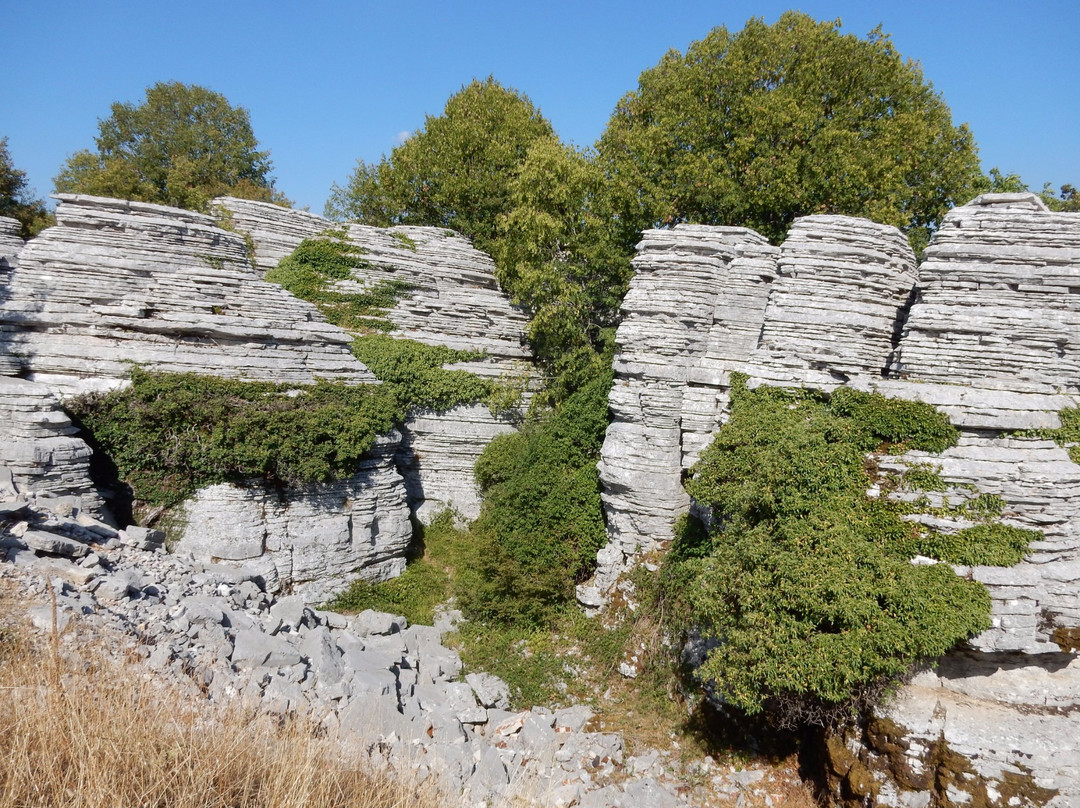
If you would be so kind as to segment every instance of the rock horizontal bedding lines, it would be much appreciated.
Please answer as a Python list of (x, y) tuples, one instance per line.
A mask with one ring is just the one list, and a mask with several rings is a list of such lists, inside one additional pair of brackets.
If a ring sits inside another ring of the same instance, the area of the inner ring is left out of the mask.
[[(448, 366), (493, 379), (522, 377), (527, 372), (529, 353), (523, 346), (527, 318), (500, 290), (495, 279), (493, 261), (456, 233), (436, 227), (397, 227), (386, 229), (353, 224), (341, 225), (307, 212), (289, 210), (272, 204), (226, 197), (215, 200), (215, 207), (226, 212), (231, 227), (248, 236), (254, 245), (256, 264), (263, 273), (274, 267), (304, 240), (343, 230), (349, 243), (360, 249), (363, 266), (353, 270), (353, 281), (366, 288), (385, 280), (403, 281), (413, 286), (387, 314), (392, 336), (455, 349), (484, 352), (484, 359)], [(424, 522), (448, 506), (469, 520), (479, 516), (480, 500), (472, 469), (482, 450), (494, 436), (513, 430), (511, 422), (493, 415), (482, 405), (461, 405), (443, 413), (423, 412), (406, 421), (403, 446), (398, 458), (414, 513)], [(521, 406), (527, 408), (530, 394), (526, 390)]]
[[(928, 464), (941, 478), (953, 507), (983, 493), (1003, 498), (1005, 523), (1044, 531), (1025, 561), (1012, 568), (957, 568), (986, 586), (993, 602), (992, 628), (972, 640), (969, 652), (944, 659), (939, 675), (923, 674), (881, 713), (904, 728), (902, 762), (924, 786), (900, 788), (881, 774), (893, 764), (870, 744), (849, 746), (875, 773), (878, 806), (923, 805), (932, 786), (927, 756), (941, 741), (970, 760), (974, 772), (1003, 788), (1006, 778), (1058, 792), (1045, 805), (1075, 805), (1080, 798), (1080, 749), (1074, 744), (1080, 675), (1080, 501), (1080, 469), (1056, 442), (1017, 435), (1016, 431), (1060, 428), (1059, 410), (1080, 405), (1080, 214), (1052, 214), (1036, 196), (990, 194), (949, 212), (918, 269), (900, 232), (847, 217), (813, 216), (796, 221), (785, 244), (771, 248), (756, 234), (731, 228), (685, 227), (643, 234), (618, 335), (609, 427), (600, 464), (609, 534), (593, 585), (579, 588), (579, 600), (595, 608), (637, 554), (670, 539), (674, 520), (691, 506), (679, 481), (726, 418), (731, 374), (744, 373), (751, 383), (832, 390), (841, 385), (929, 403), (945, 412), (962, 434), (958, 445), (937, 456), (914, 452), (880, 462), (885, 469)], [(950, 531), (971, 525), (961, 517), (914, 516)], [(1052, 691), (1055, 716), (1043, 715)]]
[(245, 379), (309, 383), (319, 376), (357, 383), (374, 381), (374, 377), (350, 352), (351, 337), (327, 323), (313, 306), (260, 279), (246, 261), (243, 239), (216, 226), (210, 217), (157, 205), (61, 194), (56, 224), (23, 247), (7, 282), (6, 298), (0, 305), (0, 353), (16, 357), (26, 378), (42, 381), (62, 396), (122, 385), (133, 363), (154, 370), (198, 373)]

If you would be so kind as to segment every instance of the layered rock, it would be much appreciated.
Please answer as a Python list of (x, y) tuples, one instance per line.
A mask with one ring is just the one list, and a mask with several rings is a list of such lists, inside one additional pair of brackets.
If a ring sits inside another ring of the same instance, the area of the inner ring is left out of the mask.
[(44, 385), (0, 375), (0, 489), (10, 489), (10, 493), (49, 495), (56, 497), (69, 497), (71, 509), (96, 517), (104, 517), (103, 503), (91, 479), (89, 469), (91, 449), (77, 434), (78, 430), (62, 410), (57, 398)]
[[(411, 287), (386, 315), (393, 326), (392, 336), (455, 349), (485, 352), (482, 360), (452, 366), (486, 377), (514, 382), (525, 374), (529, 353), (522, 347), (527, 319), (497, 287), (494, 262), (455, 232), (433, 227), (395, 227), (387, 229), (354, 224), (341, 225), (307, 212), (293, 211), (270, 204), (226, 197), (215, 201), (216, 208), (225, 212), (230, 227), (252, 239), (255, 264), (263, 272), (273, 268), (305, 239), (336, 234), (360, 250), (364, 265), (353, 270), (353, 280), (342, 284), (342, 289), (369, 288), (384, 281), (400, 281)], [(424, 412), (409, 419), (405, 426), (405, 448), (399, 457), (414, 509), (423, 522), (445, 507), (452, 507), (469, 520), (479, 515), (480, 498), (471, 472), (479, 455), (492, 437), (514, 429), (511, 421), (492, 415), (485, 406), (465, 405), (443, 412)]]
[(21, 225), (16, 219), (0, 216), (0, 260), (16, 257), (24, 243), (21, 237)]
[(393, 462), (400, 438), (397, 434), (381, 440), (350, 479), (292, 490), (285, 497), (257, 483), (246, 486), (223, 484), (204, 488), (182, 506), (183, 534), (174, 549), (204, 563), (236, 562), (258, 572), (272, 591), (285, 587), (313, 602), (321, 602), (344, 590), (357, 576), (378, 582), (402, 573), (412, 536), (404, 483)]
[(113, 388), (123, 383), (133, 363), (158, 371), (191, 372), (254, 380), (309, 383), (319, 376), (359, 383), (375, 379), (349, 352), (350, 336), (325, 321), (313, 306), (260, 279), (246, 260), (243, 239), (217, 227), (209, 216), (153, 204), (60, 194), (56, 227), (47, 229), (23, 248), (8, 281), (7, 299), (0, 305), (0, 352), (19, 357), (24, 375), (64, 395)]
[[(612, 542), (600, 554), (599, 585), (611, 584), (630, 551), (670, 539), (672, 522), (687, 501), (676, 490), (679, 472), (691, 466), (726, 417), (731, 373), (747, 374), (749, 383), (833, 389), (841, 385), (934, 404), (962, 431), (958, 445), (937, 456), (914, 452), (880, 461), (884, 471), (929, 464), (948, 486), (931, 504), (956, 506), (981, 493), (1001, 497), (1004, 523), (1043, 531), (1024, 561), (1012, 568), (957, 568), (987, 587), (993, 602), (992, 628), (973, 639), (967, 652), (945, 658), (937, 674), (923, 674), (832, 762), (838, 790), (881, 805), (910, 806), (948, 799), (955, 803), (983, 799), (989, 805), (1071, 805), (1080, 799), (1080, 749), (1052, 739), (1074, 737), (1080, 667), (1072, 655), (1080, 646), (1080, 469), (1059, 444), (1016, 432), (1060, 428), (1059, 410), (1080, 404), (1080, 358), (1074, 335), (1080, 310), (1080, 215), (1050, 213), (1035, 195), (987, 195), (949, 213), (916, 275), (910, 251), (895, 229), (838, 216), (799, 219), (777, 255), (759, 246), (758, 262), (741, 284), (743, 305), (703, 319), (696, 301), (716, 294), (713, 257), (699, 254), (709, 228), (677, 229), (643, 238), (639, 271), (624, 305), (609, 433), (601, 473)], [(687, 261), (681, 279), (666, 279), (645, 260), (665, 238), (665, 249)], [(957, 510), (913, 516), (946, 532), (971, 526)], [(637, 455), (638, 476), (605, 468), (620, 462), (634, 470)], [(578, 592), (592, 606), (602, 601), (597, 590)], [(646, 463), (655, 443), (662, 444), (653, 467)], [(726, 239), (731, 230), (718, 228), (713, 238)], [(957, 772), (941, 768), (954, 760)]]
[(920, 270), (920, 295), (905, 326), (896, 368), (900, 377), (939, 382), (960, 381), (1015, 391), (1080, 393), (1080, 234), (1074, 213), (1050, 213), (1040, 199), (1032, 194), (988, 194), (948, 213), (928, 249)]

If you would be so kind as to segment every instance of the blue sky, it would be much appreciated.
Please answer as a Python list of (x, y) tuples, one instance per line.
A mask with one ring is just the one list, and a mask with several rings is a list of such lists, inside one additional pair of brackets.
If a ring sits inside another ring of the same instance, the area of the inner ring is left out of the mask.
[(972, 126), (984, 165), (1020, 174), (1031, 187), (1080, 181), (1080, 0), (1021, 2), (982, 0), (803, 2), (588, 2), (422, 2), (418, 1), (276, 3), (272, 0), (187, 0), (183, 3), (1, 0), (5, 66), (0, 87), (0, 136), (8, 135), (11, 154), (41, 196), (52, 192), (52, 178), (72, 151), (92, 147), (98, 119), (107, 116), (112, 101), (140, 101), (147, 86), (166, 79), (204, 85), (249, 109), (257, 138), (271, 152), (278, 187), (298, 205), (320, 213), (332, 181), (344, 182), (358, 157), (372, 162), (391, 150), (400, 136), (423, 125), (425, 114), (439, 114), (447, 98), (472, 79), (489, 75), (529, 95), (565, 140), (588, 146), (600, 135), (617, 100), (670, 48), (682, 50), (721, 23), (736, 31), (754, 15), (772, 23), (787, 8), (797, 8), (819, 19), (842, 19), (844, 31), (862, 36), (880, 23), (904, 56), (916, 60), (952, 109), (955, 120)]

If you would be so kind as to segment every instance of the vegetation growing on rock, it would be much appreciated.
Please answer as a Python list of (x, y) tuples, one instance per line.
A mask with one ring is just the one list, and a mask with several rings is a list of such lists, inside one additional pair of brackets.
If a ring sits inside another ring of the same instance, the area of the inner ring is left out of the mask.
[(130, 386), (120, 391), (83, 396), (67, 403), (68, 413), (82, 425), (94, 445), (115, 464), (119, 477), (131, 486), (136, 498), (150, 504), (172, 505), (210, 484), (254, 478), (285, 485), (306, 484), (350, 477), (378, 436), (391, 430), (399, 413), (395, 397), (378, 385), (351, 386), (323, 381), (307, 386), (249, 382), (191, 374), (153, 373), (137, 368), (132, 371)]
[(383, 281), (360, 291), (344, 291), (334, 286), (336, 282), (352, 281), (352, 269), (366, 266), (361, 249), (347, 242), (343, 233), (328, 233), (326, 238), (306, 239), (274, 268), (266, 273), (265, 280), (279, 285), (298, 297), (316, 304), (329, 322), (349, 330), (370, 331), (389, 330), (392, 326), (385, 316), (387, 310), (412, 288), (409, 284), (394, 280)]
[(684, 627), (697, 626), (718, 642), (696, 674), (723, 700), (750, 713), (768, 711), (782, 723), (827, 722), (876, 697), (882, 685), (905, 675), (918, 660), (938, 657), (958, 642), (988, 627), (991, 601), (981, 584), (958, 577), (947, 564), (913, 565), (909, 560), (915, 552), (962, 563), (1016, 563), (1033, 534), (998, 525), (976, 527), (953, 536), (925, 537), (899, 504), (868, 497), (867, 454), (890, 443), (937, 453), (956, 440), (947, 419), (928, 405), (896, 401), (843, 388), (830, 399), (814, 392), (760, 388), (751, 392), (738, 377), (733, 386), (732, 415), (694, 469), (686, 488), (697, 501), (712, 508), (714, 529), (682, 532), (667, 559), (662, 576), (667, 596)]
[(16, 167), (10, 154), (7, 136), (0, 139), (0, 216), (17, 219), (20, 223), (22, 238), (29, 238), (35, 235), (43, 228), (53, 223), (53, 217), (46, 209), (44, 201), (35, 197), (29, 188), (26, 173)]

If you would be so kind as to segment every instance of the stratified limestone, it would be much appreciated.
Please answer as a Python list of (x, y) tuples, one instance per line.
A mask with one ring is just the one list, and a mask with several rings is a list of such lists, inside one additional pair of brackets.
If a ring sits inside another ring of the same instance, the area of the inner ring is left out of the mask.
[(656, 547), (656, 543), (670, 537), (676, 517), (687, 510), (690, 501), (682, 487), (681, 415), (687, 382), (699, 358), (705, 353), (719, 314), (726, 322), (714, 331), (736, 353), (758, 333), (764, 302), (759, 289), (773, 273), (771, 259), (775, 252), (760, 235), (746, 229), (680, 225), (672, 230), (646, 230), (633, 263), (635, 275), (623, 304), (623, 320), (617, 332), (616, 379), (608, 400), (613, 419), (606, 434), (599, 465), (608, 530), (608, 546), (601, 551), (595, 586), (601, 590), (613, 584), (628, 556)]
[[(397, 227), (386, 229), (354, 224), (342, 225), (306, 212), (288, 210), (271, 204), (225, 197), (214, 201), (236, 231), (248, 235), (254, 244), (256, 264), (262, 273), (274, 267), (305, 239), (341, 235), (361, 251), (364, 266), (354, 269), (353, 280), (339, 285), (342, 290), (370, 288), (383, 281), (401, 281), (412, 287), (386, 315), (393, 325), (391, 336), (463, 350), (484, 352), (484, 359), (453, 366), (490, 378), (515, 382), (524, 375), (529, 355), (523, 344), (527, 319), (497, 286), (494, 262), (455, 232), (433, 227)], [(405, 423), (405, 448), (399, 457), (416, 514), (424, 522), (444, 507), (451, 507), (470, 520), (479, 514), (480, 498), (473, 476), (475, 462), (492, 437), (513, 430), (511, 421), (493, 415), (482, 405), (464, 405), (445, 412), (417, 414)]]
[(21, 235), (21, 225), (16, 219), (0, 216), (0, 260), (16, 257), (24, 245)]
[(950, 212), (935, 235), (920, 269), (920, 293), (904, 329), (896, 369), (901, 377), (935, 382), (966, 383), (1023, 392), (1080, 392), (1080, 227), (1076, 213), (1051, 213), (1034, 194), (987, 194)]
[(8, 280), (7, 299), (0, 303), (0, 352), (18, 357), (24, 374), (62, 395), (113, 388), (123, 383), (133, 364), (160, 371), (201, 373), (233, 378), (306, 383), (322, 376), (356, 383), (375, 380), (368, 370), (350, 354), (348, 334), (326, 323), (315, 307), (259, 279), (246, 260), (242, 238), (217, 227), (209, 216), (147, 203), (60, 194), (56, 227), (47, 229), (23, 248)]
[(227, 484), (205, 487), (182, 506), (183, 531), (174, 551), (190, 555), (200, 562), (238, 564), (258, 572), (275, 592), (284, 586), (312, 601), (323, 601), (342, 591), (357, 577), (378, 582), (401, 574), (412, 535), (404, 483), (392, 460), (400, 439), (396, 434), (381, 441), (349, 480), (290, 490), (286, 498), (256, 483), (244, 487)]
[(85, 442), (76, 436), (78, 430), (60, 408), (58, 400), (45, 386), (17, 378), (0, 376), (0, 489), (13, 484), (16, 493), (75, 497), (76, 509), (96, 518), (103, 516), (103, 503), (90, 478), (89, 463), (92, 452)]

